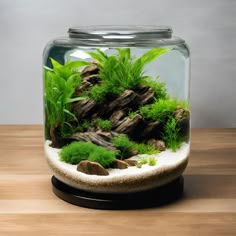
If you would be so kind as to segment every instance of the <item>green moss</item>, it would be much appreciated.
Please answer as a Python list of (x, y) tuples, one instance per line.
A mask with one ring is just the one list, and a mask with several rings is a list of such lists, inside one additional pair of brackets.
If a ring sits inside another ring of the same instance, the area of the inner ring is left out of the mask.
[(138, 152), (140, 154), (155, 154), (159, 153), (159, 150), (155, 148), (155, 146), (153, 145), (140, 143), (136, 143), (135, 142), (134, 147)]
[(140, 108), (140, 112), (143, 117), (148, 119), (157, 120), (161, 122), (165, 122), (169, 117), (173, 116), (173, 113), (181, 103), (175, 99), (167, 98), (169, 99), (160, 99), (153, 103), (154, 104), (146, 105)]
[(112, 127), (112, 122), (109, 120), (98, 119), (97, 121), (97, 125), (100, 126), (98, 127), (104, 131), (110, 131)]
[(125, 135), (120, 135), (116, 137), (115, 136), (112, 140), (112, 142), (120, 151), (120, 157), (121, 159), (125, 158), (127, 154), (129, 151), (130, 150), (134, 147), (134, 142), (130, 141), (128, 137)]
[(157, 163), (156, 159), (154, 157), (150, 157), (148, 160), (148, 165), (151, 166), (155, 166)]
[(180, 134), (180, 130), (178, 127), (178, 123), (176, 119), (172, 117), (166, 123), (164, 127), (164, 132), (162, 136), (162, 138), (165, 142), (167, 147), (175, 151), (179, 148), (180, 148), (182, 142), (183, 142), (182, 138)]
[(137, 112), (129, 112), (128, 116), (130, 119), (134, 119), (137, 114)]
[(126, 157), (127, 153), (132, 149), (137, 150), (138, 152), (138, 154), (154, 154), (159, 153), (159, 150), (154, 147), (154, 145), (149, 145), (141, 143), (136, 143), (132, 141), (125, 135), (120, 135), (118, 136), (113, 138), (112, 142), (120, 151), (120, 156), (122, 159)]
[(112, 151), (110, 151), (102, 147), (97, 147), (96, 150), (89, 155), (89, 160), (92, 161), (97, 162), (102, 165), (102, 166), (107, 167), (115, 160), (115, 153)]
[(94, 151), (96, 147), (97, 146), (92, 143), (88, 142), (74, 142), (70, 144), (62, 148), (62, 149), (59, 154), (61, 160), (67, 163), (74, 164), (78, 164), (80, 161), (88, 159), (89, 155)]
[(169, 49), (163, 48), (155, 48), (148, 51), (142, 55), (142, 56), (135, 60), (132, 56), (129, 48), (120, 48), (116, 49), (118, 54), (109, 56), (104, 53), (98, 49), (97, 52), (90, 52), (91, 57), (97, 60), (99, 65), (99, 76), (101, 79), (101, 84), (92, 88), (88, 95), (92, 98), (97, 101), (104, 101), (107, 96), (111, 95), (117, 95), (127, 89), (133, 89), (143, 81), (147, 77), (144, 74), (144, 68), (147, 64), (151, 62), (163, 54), (169, 51)]
[(74, 164), (78, 164), (83, 160), (88, 160), (92, 161), (97, 162), (103, 166), (106, 167), (110, 165), (115, 159), (115, 152), (108, 150), (105, 148), (101, 147), (89, 142), (73, 142), (62, 149), (59, 154), (61, 160), (67, 163)]
[(164, 82), (159, 81), (155, 81), (147, 78), (148, 79), (145, 79), (142, 83), (147, 86), (152, 88), (155, 94), (155, 98), (158, 99), (167, 99), (168, 95), (167, 96), (166, 86)]

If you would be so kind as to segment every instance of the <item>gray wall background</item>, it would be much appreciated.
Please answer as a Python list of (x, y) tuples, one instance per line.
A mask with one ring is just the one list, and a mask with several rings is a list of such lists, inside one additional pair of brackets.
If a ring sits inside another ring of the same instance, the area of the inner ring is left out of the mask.
[(102, 0), (98, 1), (92, 0), (42, 0), (38, 1), (28, 0), (0, 0), (0, 120), (0, 124), (20, 124), (43, 123), (43, 113), (41, 67), (41, 57), (44, 46), (52, 38), (65, 35), (68, 27), (78, 25), (115, 24), (142, 24), (171, 25), (174, 30), (174, 34), (183, 37), (191, 47), (192, 57), (192, 80), (191, 85), (192, 123), (193, 127), (236, 127), (236, 0), (144, 0)]

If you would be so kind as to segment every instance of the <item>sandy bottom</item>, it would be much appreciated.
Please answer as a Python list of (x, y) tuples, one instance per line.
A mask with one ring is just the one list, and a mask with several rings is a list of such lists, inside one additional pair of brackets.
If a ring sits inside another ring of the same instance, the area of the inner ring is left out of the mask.
[(76, 171), (76, 165), (72, 165), (61, 161), (58, 154), (60, 149), (49, 147), (50, 141), (46, 140), (45, 143), (45, 153), (50, 167), (54, 175), (63, 182), (73, 187), (94, 192), (116, 193), (141, 191), (166, 184), (182, 174), (187, 165), (190, 147), (188, 143), (183, 143), (180, 149), (175, 152), (168, 150), (162, 152), (156, 155), (138, 155), (131, 158), (131, 159), (138, 160), (143, 157), (153, 157), (157, 160), (157, 164), (154, 166), (144, 165), (140, 168), (135, 167), (130, 167), (126, 169), (107, 169), (110, 175), (106, 176), (89, 175)]

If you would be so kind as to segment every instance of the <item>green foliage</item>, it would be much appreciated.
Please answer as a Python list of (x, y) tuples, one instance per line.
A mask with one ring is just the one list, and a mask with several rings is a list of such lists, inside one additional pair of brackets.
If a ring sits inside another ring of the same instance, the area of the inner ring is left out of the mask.
[(125, 158), (128, 152), (133, 149), (138, 151), (138, 154), (155, 154), (159, 153), (159, 150), (154, 147), (154, 145), (150, 145), (141, 143), (137, 143), (132, 141), (125, 135), (121, 135), (117, 136), (112, 139), (112, 143), (120, 150), (120, 155), (121, 159)]
[(110, 131), (112, 127), (112, 122), (109, 120), (97, 119), (97, 124), (101, 130), (102, 129), (104, 131)]
[(137, 114), (137, 112), (129, 112), (128, 116), (130, 119), (134, 119)]
[(102, 165), (102, 166), (107, 167), (115, 160), (115, 152), (108, 150), (102, 147), (96, 147), (96, 149), (90, 154), (88, 159), (91, 161), (97, 162)]
[(46, 126), (46, 137), (50, 139), (50, 128), (52, 125), (59, 124), (61, 129), (62, 136), (66, 136), (71, 129), (72, 128), (69, 122), (72, 120), (76, 120), (76, 118), (71, 111), (71, 103), (77, 101), (82, 100), (82, 97), (72, 97), (74, 93), (76, 86), (81, 83), (80, 75), (77, 71), (78, 67), (83, 66), (89, 63), (77, 61), (73, 62), (68, 62), (64, 65), (59, 64), (58, 62), (51, 58), (51, 62), (53, 66), (52, 69), (45, 67), (44, 70), (44, 94)]
[(148, 78), (146, 78), (142, 83), (147, 86), (152, 88), (155, 93), (155, 98), (158, 99), (167, 99), (168, 97), (166, 89), (165, 83), (160, 81), (155, 81)]
[(148, 160), (149, 167), (150, 166), (155, 166), (157, 164), (157, 160), (153, 157), (150, 157)]
[(142, 116), (148, 119), (157, 120), (161, 122), (162, 122), (166, 121), (169, 117), (173, 116), (173, 113), (181, 103), (176, 100), (178, 99), (174, 99), (169, 98), (165, 99), (162, 99), (156, 100), (156, 102), (152, 104), (148, 105), (146, 105), (140, 108), (140, 112)]
[(140, 154), (155, 154), (159, 153), (159, 150), (155, 148), (155, 146), (150, 144), (136, 143), (134, 146), (134, 147), (138, 152)]
[(90, 126), (91, 122), (90, 121), (85, 119), (86, 120), (80, 121), (80, 122), (77, 126), (77, 127), (73, 129), (73, 133), (78, 132), (86, 132)]
[(147, 157), (143, 157), (139, 160), (138, 161), (136, 165), (136, 167), (140, 168), (143, 166), (141, 165), (148, 164), (150, 166), (155, 166), (157, 163), (156, 159), (153, 157), (145, 158)]
[(162, 136), (162, 138), (165, 142), (167, 147), (175, 151), (180, 147), (182, 142), (183, 142), (182, 138), (180, 134), (180, 130), (178, 127), (178, 123), (176, 119), (172, 117), (166, 122), (164, 128), (164, 132)]
[(131, 141), (129, 139), (126, 135), (121, 135), (117, 136), (112, 139), (112, 143), (120, 150), (120, 154), (119, 154), (121, 159), (124, 159), (129, 151), (130, 150), (134, 147), (134, 143)]
[(74, 164), (78, 164), (80, 161), (88, 159), (89, 155), (93, 152), (96, 146), (92, 143), (86, 142), (74, 142), (70, 144), (62, 148), (62, 149), (59, 154), (61, 160), (67, 163)]
[(82, 142), (78, 141), (80, 142), (74, 142), (66, 146), (61, 150), (59, 154), (62, 161), (72, 164), (78, 164), (83, 160), (88, 160), (92, 161), (97, 162), (102, 165), (102, 166), (107, 167), (115, 160), (115, 152), (106, 149), (106, 148), (98, 146), (92, 143), (88, 142)]
[(135, 60), (131, 57), (131, 53), (129, 48), (118, 48), (117, 51), (117, 55), (108, 56), (100, 50), (98, 48), (97, 52), (89, 52), (90, 56), (97, 60), (99, 64), (99, 76), (102, 81), (101, 85), (92, 88), (89, 94), (90, 97), (97, 101), (102, 101), (110, 95), (117, 95), (125, 90), (134, 88), (141, 83), (141, 81), (145, 78), (144, 73), (144, 67), (155, 59), (170, 50), (169, 49), (163, 48), (155, 48), (150, 50), (145, 53), (139, 58)]

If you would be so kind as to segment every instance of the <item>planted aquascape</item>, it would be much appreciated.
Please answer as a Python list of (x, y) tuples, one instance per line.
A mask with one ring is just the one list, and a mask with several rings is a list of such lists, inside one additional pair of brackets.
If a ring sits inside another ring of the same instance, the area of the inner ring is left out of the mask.
[[(82, 61), (70, 61), (62, 65), (51, 57), (51, 68), (44, 67), (45, 135), (50, 142), (50, 147), (59, 149), (60, 161), (77, 166), (77, 170), (87, 174), (109, 175), (107, 168), (125, 169), (132, 165), (140, 168), (145, 164), (151, 166), (158, 165), (157, 157), (159, 153), (169, 149), (174, 153), (181, 147), (182, 143), (188, 141), (189, 127), (189, 110), (187, 101), (180, 101), (168, 94), (166, 85), (159, 77), (153, 78), (146, 74), (145, 66), (164, 54), (168, 53), (170, 49), (166, 48), (155, 48), (151, 49), (138, 58), (132, 57), (130, 48), (118, 48), (114, 54), (108, 55), (98, 48), (95, 52), (87, 52), (91, 57), (90, 62)], [(138, 160), (131, 158), (135, 156), (141, 156)]]

